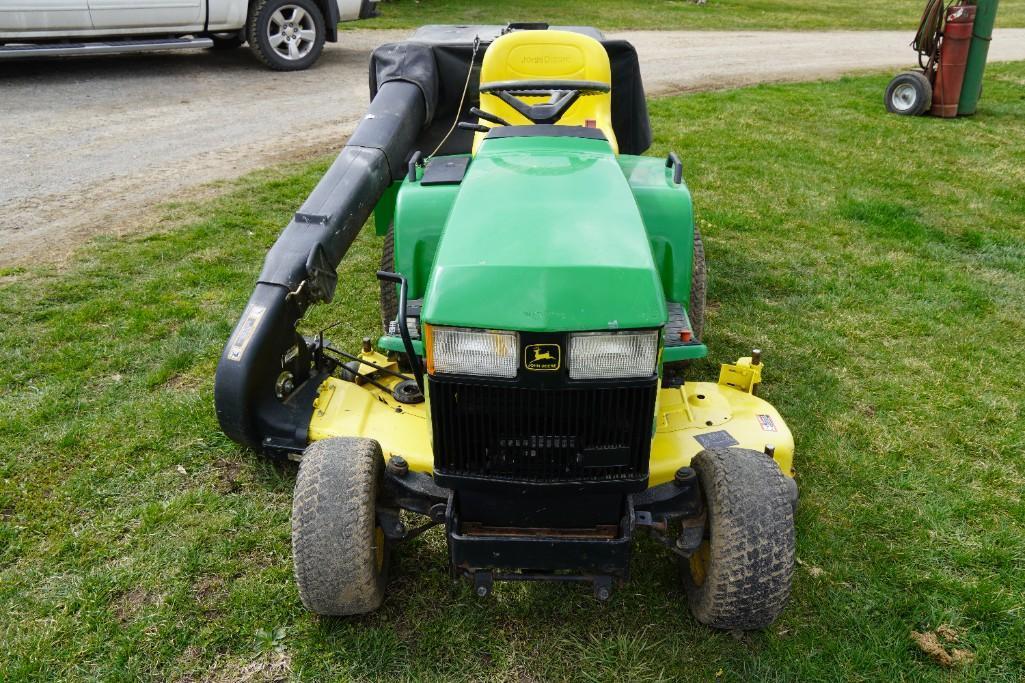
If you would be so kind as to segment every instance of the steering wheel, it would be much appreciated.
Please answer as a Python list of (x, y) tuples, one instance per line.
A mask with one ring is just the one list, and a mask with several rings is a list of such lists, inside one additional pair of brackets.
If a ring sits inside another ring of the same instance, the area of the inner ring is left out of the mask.
[[(494, 82), (480, 85), (479, 89), (480, 93), (488, 93), (496, 96), (526, 118), (536, 124), (555, 124), (574, 102), (582, 96), (596, 95), (611, 92), (610, 84), (593, 81), (551, 80), (518, 80)], [(543, 97), (548, 96), (548, 102), (531, 105), (519, 98), (526, 97)]]

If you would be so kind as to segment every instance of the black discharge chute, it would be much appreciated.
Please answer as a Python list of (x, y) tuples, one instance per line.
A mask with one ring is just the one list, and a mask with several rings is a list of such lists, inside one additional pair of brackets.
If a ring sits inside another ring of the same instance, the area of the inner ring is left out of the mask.
[[(307, 430), (317, 389), (334, 366), (320, 362), (314, 353), (316, 345), (298, 333), (296, 327), (311, 304), (332, 300), (337, 283), (337, 267), (389, 185), (404, 178), (408, 161), (416, 150), (428, 155), (444, 141), (437, 154), (469, 153), (472, 143), (472, 131), (451, 128), (456, 120), (470, 120), (469, 108), (479, 106), (478, 84), (481, 59), (487, 45), (511, 26), (425, 26), (406, 41), (384, 45), (373, 51), (370, 68), (371, 105), (342, 151), (268, 252), (254, 291), (223, 352), (216, 371), (214, 398), (220, 426), (232, 440), (270, 454), (301, 452), (307, 444)], [(612, 121), (622, 154), (642, 154), (650, 145), (651, 135), (636, 50), (626, 41), (607, 41), (595, 28), (561, 27), (600, 39), (609, 54), (612, 71)]]

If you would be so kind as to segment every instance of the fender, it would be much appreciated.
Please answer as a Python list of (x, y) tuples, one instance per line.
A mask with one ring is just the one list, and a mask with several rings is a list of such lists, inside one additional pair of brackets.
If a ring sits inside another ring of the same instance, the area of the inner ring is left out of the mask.
[(321, 8), (324, 14), (326, 27), (326, 40), (329, 42), (337, 42), (338, 38), (338, 25), (340, 17), (337, 0), (317, 0), (317, 3)]

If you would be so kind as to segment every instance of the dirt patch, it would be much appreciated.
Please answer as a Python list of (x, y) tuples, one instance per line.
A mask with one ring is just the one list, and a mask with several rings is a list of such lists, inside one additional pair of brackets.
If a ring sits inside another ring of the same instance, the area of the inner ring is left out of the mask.
[(976, 657), (970, 650), (954, 647), (953, 644), (959, 642), (960, 634), (958, 630), (948, 625), (941, 625), (934, 631), (919, 632), (911, 630), (911, 637), (921, 651), (927, 655), (934, 661), (944, 667), (949, 668), (959, 667), (972, 663)]
[(227, 460), (222, 458), (216, 461), (214, 465), (216, 476), (215, 487), (218, 492), (224, 494), (229, 494), (236, 493), (243, 489), (245, 483), (244, 468), (242, 464), (234, 461)]
[(197, 388), (202, 385), (202, 380), (195, 376), (184, 374), (179, 374), (175, 373), (163, 383), (164, 388), (180, 391), (192, 390)]
[(281, 558), (276, 556), (262, 548), (255, 548), (242, 554), (240, 558), (243, 569), (236, 574), (236, 578), (246, 575), (252, 575), (260, 572), (274, 565), (279, 562)]
[(225, 583), (222, 577), (212, 576), (203, 576), (194, 583), (192, 589), (193, 595), (197, 602), (205, 609), (210, 603), (215, 602), (225, 593)]
[[(283, 683), (290, 680), (291, 668), (290, 656), (285, 651), (275, 651), (271, 653), (263, 654), (252, 660), (224, 660), (219, 658), (206, 673), (190, 672), (176, 679), (176, 683)], [(181, 659), (187, 662), (196, 660), (199, 656), (187, 657), (188, 649)]]
[(144, 588), (136, 586), (116, 598), (113, 606), (115, 615), (119, 622), (123, 624), (129, 623), (139, 616), (146, 608), (162, 605), (164, 599), (163, 595), (151, 593)]
[(808, 574), (814, 578), (822, 577), (826, 572), (821, 568), (807, 563), (798, 557), (795, 562), (804, 569)]
[(290, 657), (287, 652), (280, 652), (276, 651), (259, 657), (245, 664), (233, 664), (224, 668), (222, 677), (214, 677), (212, 680), (218, 683), (222, 681), (229, 681), (241, 683), (283, 683), (289, 680), (291, 669)]

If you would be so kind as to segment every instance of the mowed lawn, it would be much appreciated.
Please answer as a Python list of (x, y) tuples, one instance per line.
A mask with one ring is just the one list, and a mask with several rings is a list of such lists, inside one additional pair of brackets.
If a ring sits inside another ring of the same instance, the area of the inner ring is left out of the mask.
[[(652, 101), (653, 153), (680, 152), (706, 243), (710, 274), (709, 360), (695, 368), (695, 377), (716, 377), (717, 366), (760, 346), (768, 363), (762, 394), (780, 408), (796, 434), (801, 503), (797, 521), (799, 563), (791, 603), (777, 623), (764, 632), (730, 634), (702, 628), (689, 614), (675, 565), (664, 548), (644, 541), (634, 556), (633, 580), (604, 605), (579, 586), (501, 585), (492, 599), (480, 600), (447, 575), (444, 541), (437, 529), (400, 550), (383, 609), (365, 618), (319, 619), (303, 610), (292, 578), (289, 517), (295, 466), (271, 464), (220, 434), (212, 406), (212, 375), (222, 347), (250, 292), (265, 252), (328, 164), (328, 160), (250, 175), (208, 203), (169, 205), (164, 221), (139, 235), (97, 240), (61, 267), (8, 268), (0, 274), (0, 680), (421, 680), (592, 681), (723, 680), (1020, 680), (1025, 673), (1025, 237), (1025, 62), (991, 67), (977, 117), (948, 120), (886, 116), (881, 103), (885, 74), (816, 84), (767, 86)], [(381, 241), (366, 229), (344, 263), (337, 301), (316, 311), (307, 328), (341, 319), (333, 339), (349, 349), (377, 327), (375, 270)], [(948, 669), (919, 650), (911, 635), (941, 631), (964, 662)]]
[[(657, 0), (644, 2), (623, 0), (517, 0), (510, 2), (481, 2), (477, 0), (384, 0), (378, 3), (380, 17), (348, 24), (341, 24), (342, 28), (411, 28), (426, 24), (534, 22), (541, 21), (562, 25), (593, 25), (598, 23), (605, 29), (653, 29), (658, 30), (709, 29), (732, 30), (755, 29), (799, 30), (826, 29), (866, 30), (871, 29), (915, 29), (926, 0), (709, 0), (701, 6), (690, 0)], [(997, 18), (997, 27), (1025, 26), (1025, 0), (1001, 0)]]

